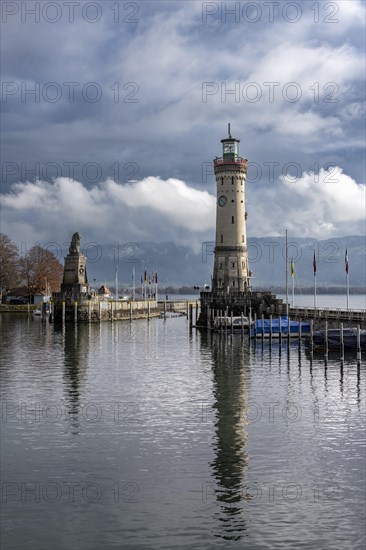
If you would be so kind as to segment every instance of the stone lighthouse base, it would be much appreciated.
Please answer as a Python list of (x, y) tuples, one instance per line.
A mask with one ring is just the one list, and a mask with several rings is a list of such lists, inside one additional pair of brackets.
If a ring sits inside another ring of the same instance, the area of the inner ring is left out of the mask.
[(269, 291), (255, 291), (249, 290), (245, 292), (240, 292), (202, 291), (200, 294), (201, 312), (197, 323), (197, 327), (207, 327), (215, 317), (221, 315), (219, 314), (238, 316), (242, 314), (247, 317), (256, 315), (259, 316), (263, 314), (266, 316), (273, 315), (280, 315), (286, 313), (286, 304)]

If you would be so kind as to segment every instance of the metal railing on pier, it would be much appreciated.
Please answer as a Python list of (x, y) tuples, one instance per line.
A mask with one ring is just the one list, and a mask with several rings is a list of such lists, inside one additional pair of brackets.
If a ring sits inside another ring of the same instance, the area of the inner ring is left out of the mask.
[(316, 319), (332, 319), (342, 321), (360, 321), (358, 322), (366, 321), (366, 310), (360, 309), (353, 309), (331, 308), (290, 307), (289, 310), (289, 314), (293, 317), (298, 317)]

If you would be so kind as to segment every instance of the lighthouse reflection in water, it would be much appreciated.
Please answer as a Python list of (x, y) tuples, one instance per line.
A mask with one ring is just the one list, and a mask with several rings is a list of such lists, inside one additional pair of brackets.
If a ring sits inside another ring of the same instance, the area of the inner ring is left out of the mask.
[(215, 434), (212, 442), (215, 458), (210, 464), (212, 471), (212, 481), (203, 484), (203, 500), (207, 502), (215, 498), (219, 506), (214, 515), (216, 526), (215, 535), (227, 539), (239, 539), (242, 533), (246, 528), (245, 515), (243, 503), (250, 497), (245, 485), (245, 474), (248, 463), (247, 444), (248, 385), (250, 380), (249, 361), (249, 347), (247, 342), (244, 346), (240, 337), (225, 339), (209, 333), (201, 333), (201, 346), (209, 349), (212, 356), (213, 384), (212, 390), (214, 399), (211, 410), (205, 409), (203, 414), (212, 414), (214, 418)]

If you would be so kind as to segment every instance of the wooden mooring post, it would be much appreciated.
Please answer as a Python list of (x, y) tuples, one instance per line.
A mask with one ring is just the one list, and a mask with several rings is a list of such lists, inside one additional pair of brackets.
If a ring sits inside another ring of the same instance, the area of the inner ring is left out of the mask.
[(282, 340), (282, 319), (280, 314), (279, 319), (279, 341), (281, 344)]
[(77, 323), (78, 315), (77, 317), (77, 312), (78, 304), (76, 300), (74, 303), (74, 323)]
[(328, 359), (329, 352), (328, 339), (328, 322), (326, 319), (325, 323), (324, 340), (324, 354), (325, 360), (327, 363)]
[(65, 302), (63, 299), (62, 304), (62, 322), (64, 325), (65, 321)]
[(149, 322), (150, 320), (150, 300), (148, 300), (148, 316), (147, 318)]
[(233, 328), (234, 330), (233, 321), (233, 311), (231, 311), (231, 335), (233, 335)]
[[(164, 320), (166, 320), (167, 306), (166, 300), (164, 300)], [(188, 314), (187, 317), (188, 319)]]
[(270, 342), (272, 342), (272, 315), (270, 315), (270, 320), (269, 335)]
[(357, 325), (357, 365), (360, 366), (361, 362), (361, 338), (360, 325)]
[(257, 336), (257, 315), (258, 314), (254, 313), (254, 336), (255, 340)]
[(195, 323), (197, 326), (198, 316), (198, 302), (196, 299), (195, 312)]
[(302, 320), (300, 316), (299, 323), (299, 344), (300, 344), (302, 336)]
[(340, 326), (340, 358), (342, 364), (344, 361), (344, 340), (343, 327), (343, 323), (341, 323)]
[(312, 355), (313, 353), (313, 324), (314, 322), (312, 318), (310, 321), (310, 349)]
[(261, 332), (262, 340), (264, 340), (264, 314), (262, 314), (261, 317)]
[(189, 325), (191, 329), (193, 325), (193, 305), (191, 304), (189, 304)]

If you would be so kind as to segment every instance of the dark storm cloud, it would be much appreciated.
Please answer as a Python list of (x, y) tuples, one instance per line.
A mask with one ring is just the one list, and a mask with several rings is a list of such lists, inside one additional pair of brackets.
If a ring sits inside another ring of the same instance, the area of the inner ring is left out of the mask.
[[(361, 1), (331, 3), (339, 8), (334, 14), (326, 2), (318, 3), (319, 13), (314, 12), (313, 2), (273, 4), (271, 10), (258, 2), (239, 2), (240, 12), (229, 14), (234, 3), (208, 2), (131, 2), (127, 4), (111, 2), (95, 2), (100, 13), (85, 1), (74, 7), (73, 23), (68, 8), (60, 2), (62, 11), (60, 21), (49, 23), (56, 12), (40, 13), (40, 21), (21, 13), (21, 2), (5, 2), (9, 10), (18, 5), (19, 13), (2, 15), (3, 97), (2, 192), (7, 193), (12, 183), (71, 175), (89, 189), (111, 177), (125, 184), (130, 179), (142, 181), (145, 177), (177, 178), (186, 181), (189, 188), (206, 189), (214, 193), (211, 159), (220, 154), (220, 139), (225, 136), (227, 121), (231, 121), (233, 134), (241, 139), (241, 154), (251, 161), (248, 177), (248, 202), (254, 204), (261, 198), (261, 209), (265, 210), (274, 186), (281, 188), (280, 176), (289, 172), (300, 178), (335, 164), (353, 181), (364, 183), (362, 123), (364, 116), (362, 97), (363, 76), (362, 25), (364, 8)], [(32, 212), (22, 212), (21, 224), (36, 228)], [(268, 230), (282, 224), (283, 213), (277, 213)], [(32, 89), (39, 90), (39, 97), (25, 92)], [(329, 220), (337, 230), (341, 230), (337, 220)], [(261, 229), (255, 226), (252, 233), (261, 234)], [(289, 203), (302, 198), (295, 194)], [(12, 214), (12, 230), (17, 222)], [(28, 8), (37, 3), (28, 1)]]

